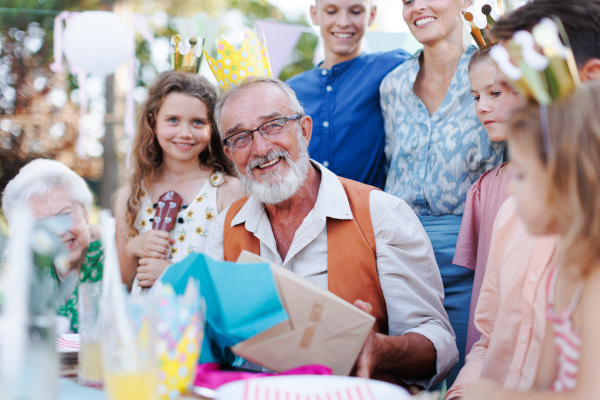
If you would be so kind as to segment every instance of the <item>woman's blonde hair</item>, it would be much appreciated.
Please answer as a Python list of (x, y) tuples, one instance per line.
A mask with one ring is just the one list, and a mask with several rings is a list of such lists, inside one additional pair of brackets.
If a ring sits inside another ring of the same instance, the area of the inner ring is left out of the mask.
[(510, 139), (532, 147), (534, 153), (546, 168), (549, 186), (547, 202), (551, 211), (551, 216), (562, 238), (558, 250), (565, 267), (572, 268), (582, 274), (587, 273), (600, 259), (600, 83), (589, 83), (567, 98), (561, 99), (548, 106), (548, 120), (551, 154), (546, 154), (542, 132), (539, 105), (531, 105), (519, 111), (512, 117), (510, 125)]
[(126, 218), (130, 235), (135, 237), (138, 233), (135, 223), (141, 202), (143, 184), (150, 188), (153, 175), (163, 160), (163, 153), (154, 131), (156, 124), (156, 117), (166, 97), (172, 93), (180, 93), (197, 98), (205, 104), (208, 110), (208, 116), (211, 126), (211, 136), (208, 145), (199, 155), (199, 165), (234, 177), (232, 164), (225, 154), (221, 140), (214, 126), (213, 114), (217, 93), (213, 85), (205, 78), (197, 74), (177, 71), (166, 71), (159, 74), (148, 89), (147, 98), (137, 111), (136, 134), (133, 143), (130, 161), (131, 171), (129, 182), (131, 193), (127, 203)]

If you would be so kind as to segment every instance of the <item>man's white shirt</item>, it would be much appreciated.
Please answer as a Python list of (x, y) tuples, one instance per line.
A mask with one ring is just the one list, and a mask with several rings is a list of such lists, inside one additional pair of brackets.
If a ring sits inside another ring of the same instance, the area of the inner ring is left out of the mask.
[[(458, 352), (453, 331), (443, 306), (444, 293), (442, 281), (429, 238), (416, 215), (403, 200), (378, 190), (370, 192), (370, 210), (376, 244), (378, 274), (387, 307), (390, 335), (401, 335), (411, 332), (418, 333), (428, 338), (435, 347), (437, 355), (437, 374), (431, 379), (416, 381), (404, 380), (409, 384), (415, 383), (428, 388), (440, 380), (437, 376), (445, 376), (458, 360)], [(324, 288), (328, 289), (327, 272), (327, 218), (352, 220), (353, 216), (345, 191), (338, 177), (322, 165), (311, 160), (313, 166), (321, 171), (321, 181), (315, 205), (296, 232), (285, 260), (279, 255), (269, 219), (264, 206), (251, 196), (232, 221), (232, 226), (244, 223), (246, 229), (260, 240), (260, 256), (295, 273)], [(218, 260), (223, 260), (223, 229), (228, 209), (221, 212), (212, 226), (205, 253)]]

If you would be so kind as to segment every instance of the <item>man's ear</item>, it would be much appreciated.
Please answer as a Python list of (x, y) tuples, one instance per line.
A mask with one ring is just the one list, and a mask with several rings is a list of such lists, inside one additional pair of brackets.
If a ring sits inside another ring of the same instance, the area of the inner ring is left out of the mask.
[(596, 58), (592, 58), (585, 63), (583, 67), (579, 70), (580, 78), (582, 82), (593, 81), (600, 81), (600, 59)]
[(313, 5), (310, 6), (310, 14), (311, 20), (313, 24), (318, 26), (319, 25), (318, 12), (317, 6), (313, 4)]
[(374, 3), (371, 7), (368, 24), (368, 25), (366, 26), (371, 27), (375, 19), (377, 11), (377, 7)]
[(229, 146), (224, 145), (224, 151), (228, 158), (234, 162), (233, 158), (232, 157), (231, 153), (228, 147)]
[(301, 124), (302, 136), (305, 138), (307, 145), (311, 143), (310, 142), (312, 135), (312, 125), (313, 127), (312, 119), (310, 116), (306, 115), (301, 119)]
[(464, 9), (465, 9), (471, 6), (472, 4), (472, 0), (463, 0), (464, 6), (463, 10)]

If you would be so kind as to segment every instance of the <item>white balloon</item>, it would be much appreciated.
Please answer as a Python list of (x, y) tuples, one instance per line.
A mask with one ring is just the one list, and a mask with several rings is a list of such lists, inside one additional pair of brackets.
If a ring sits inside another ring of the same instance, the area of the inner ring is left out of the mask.
[(111, 12), (96, 11), (82, 12), (67, 24), (63, 36), (63, 43), (64, 53), (69, 63), (87, 72), (108, 75), (112, 74), (117, 68), (128, 60), (132, 53), (134, 44), (134, 37), (132, 32), (129, 28), (121, 19)]

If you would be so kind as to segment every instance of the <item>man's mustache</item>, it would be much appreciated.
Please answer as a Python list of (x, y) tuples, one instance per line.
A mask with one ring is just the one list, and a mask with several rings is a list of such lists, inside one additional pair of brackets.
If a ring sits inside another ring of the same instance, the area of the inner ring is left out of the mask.
[(276, 150), (272, 150), (266, 155), (262, 157), (257, 157), (252, 160), (248, 163), (246, 167), (247, 173), (251, 173), (252, 170), (260, 165), (267, 163), (275, 159), (280, 158), (284, 158), (288, 163), (290, 159), (288, 152), (283, 150)]

